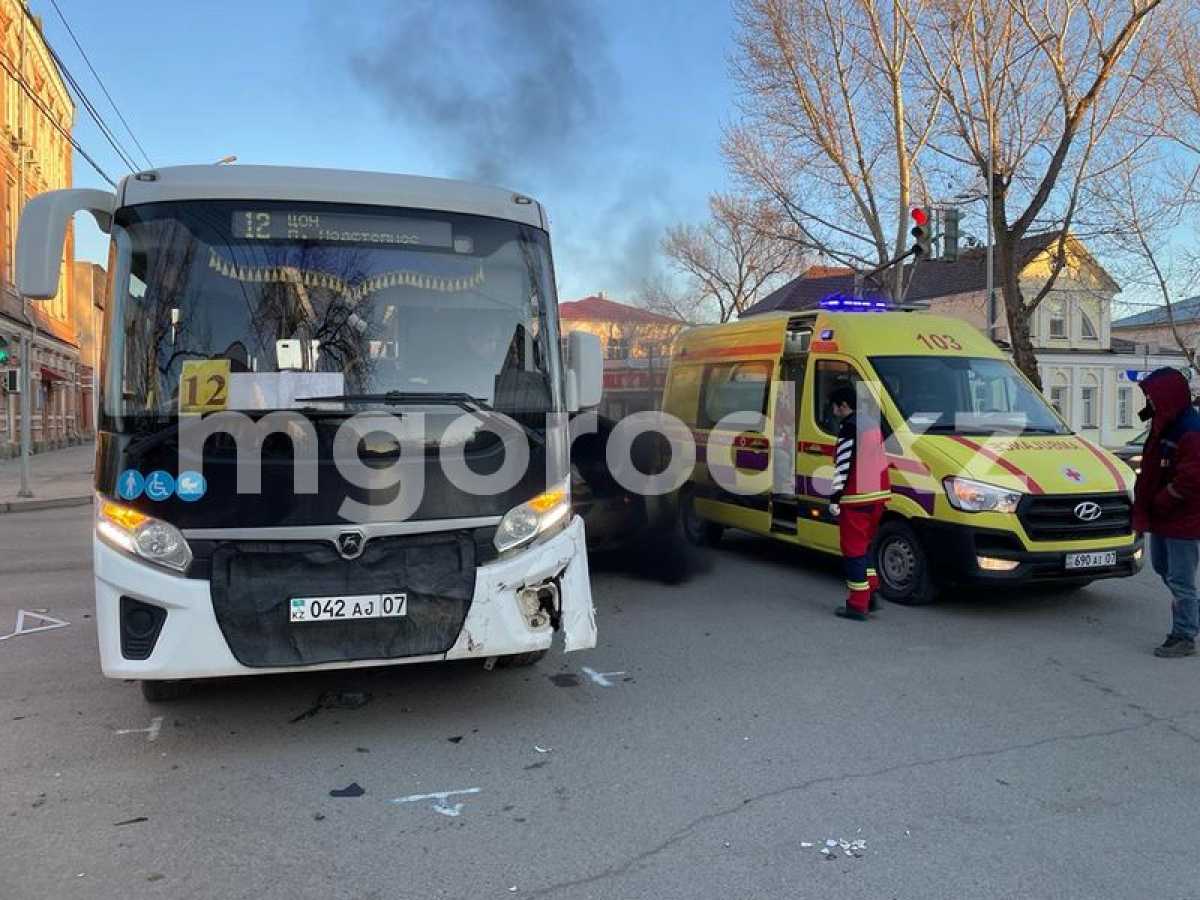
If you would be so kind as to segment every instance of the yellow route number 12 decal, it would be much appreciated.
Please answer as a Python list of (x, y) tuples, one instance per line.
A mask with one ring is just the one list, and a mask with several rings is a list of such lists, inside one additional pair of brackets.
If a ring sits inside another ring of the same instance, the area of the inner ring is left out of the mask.
[(224, 410), (228, 402), (230, 371), (230, 361), (226, 359), (220, 360), (189, 360), (184, 362), (179, 387), (179, 413), (184, 414), (196, 414)]

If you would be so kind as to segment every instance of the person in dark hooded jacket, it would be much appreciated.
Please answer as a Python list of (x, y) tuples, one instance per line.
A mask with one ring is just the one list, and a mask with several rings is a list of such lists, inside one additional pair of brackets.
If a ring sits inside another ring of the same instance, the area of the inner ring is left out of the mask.
[(1135, 485), (1133, 524), (1136, 532), (1150, 534), (1151, 564), (1173, 595), (1171, 632), (1164, 643), (1153, 652), (1159, 657), (1181, 657), (1196, 654), (1195, 640), (1200, 626), (1197, 585), (1197, 569), (1200, 564), (1200, 412), (1192, 406), (1189, 385), (1182, 371), (1162, 367), (1138, 383), (1148, 400), (1140, 415), (1151, 422), (1143, 453), (1142, 467)]

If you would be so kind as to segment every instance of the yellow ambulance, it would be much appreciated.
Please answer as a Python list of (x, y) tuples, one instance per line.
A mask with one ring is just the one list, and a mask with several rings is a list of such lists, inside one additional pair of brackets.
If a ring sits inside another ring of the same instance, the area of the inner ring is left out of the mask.
[(684, 533), (693, 543), (712, 543), (727, 528), (741, 529), (832, 554), (839, 553), (837, 525), (828, 508), (836, 427), (828, 397), (839, 385), (854, 385), (885, 433), (892, 493), (874, 550), (884, 598), (909, 605), (929, 602), (941, 586), (968, 584), (1010, 585), (1043, 582), (1077, 586), (1095, 579), (1132, 575), (1141, 567), (1142, 549), (1131, 528), (1132, 472), (1112, 454), (1075, 434), (997, 346), (964, 321), (871, 301), (836, 296), (813, 311), (765, 314), (726, 324), (692, 328), (680, 333), (673, 350), (662, 409), (684, 422), (696, 444), (696, 463), (679, 496)]

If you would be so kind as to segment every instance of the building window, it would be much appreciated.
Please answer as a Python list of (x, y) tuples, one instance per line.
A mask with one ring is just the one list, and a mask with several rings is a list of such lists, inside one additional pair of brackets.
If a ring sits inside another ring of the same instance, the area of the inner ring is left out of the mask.
[(1049, 337), (1053, 339), (1067, 339), (1067, 333), (1065, 303), (1061, 300), (1054, 300), (1050, 302), (1049, 311)]
[(1089, 317), (1086, 312), (1080, 311), (1081, 331), (1082, 338), (1088, 340), (1098, 340), (1099, 336), (1090, 317)]
[(1081, 388), (1082, 423), (1082, 427), (1089, 428), (1093, 428), (1097, 427), (1096, 411), (1096, 402), (1098, 389), (1093, 386), (1089, 386)]
[(629, 356), (629, 341), (627, 337), (614, 335), (609, 338), (607, 345), (607, 350), (606, 355), (609, 360), (626, 360)]
[(1117, 408), (1117, 413), (1118, 427), (1125, 428), (1131, 427), (1132, 423), (1131, 404), (1132, 406), (1132, 388), (1128, 387), (1118, 387)]
[(1049, 400), (1051, 404), (1063, 419), (1069, 421), (1068, 388), (1064, 385), (1055, 385), (1050, 388)]

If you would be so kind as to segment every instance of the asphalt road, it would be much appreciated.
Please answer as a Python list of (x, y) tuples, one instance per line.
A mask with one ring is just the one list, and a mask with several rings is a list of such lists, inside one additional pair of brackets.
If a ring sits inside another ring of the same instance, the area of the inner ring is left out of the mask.
[[(865, 626), (830, 616), (841, 590), (831, 565), (751, 538), (731, 538), (688, 583), (669, 587), (608, 570), (593, 572), (602, 644), (592, 652), (548, 657), (537, 669), (484, 671), (477, 663), (232, 680), (208, 684), (183, 702), (151, 708), (135, 686), (100, 677), (91, 609), (88, 508), (0, 516), (0, 635), (12, 632), (18, 609), (39, 610), (70, 625), (0, 641), (0, 897), (23, 898), (416, 898), (449, 897), (660, 898), (1200, 897), (1200, 660), (1157, 660), (1149, 652), (1167, 631), (1166, 595), (1150, 574), (1069, 594), (964, 595), (921, 610), (890, 606)], [(359, 709), (326, 709), (295, 722), (325, 690), (366, 690), (373, 699)], [(861, 852), (826, 860), (817, 849), (828, 839), (866, 842)], [(366, 790), (359, 798), (330, 797), (353, 782)], [(455, 791), (442, 799), (394, 800)]]

